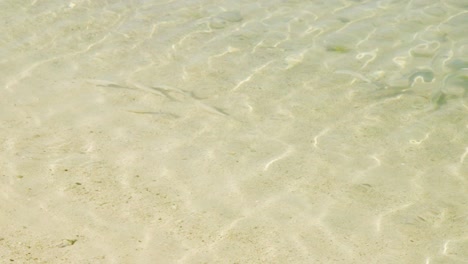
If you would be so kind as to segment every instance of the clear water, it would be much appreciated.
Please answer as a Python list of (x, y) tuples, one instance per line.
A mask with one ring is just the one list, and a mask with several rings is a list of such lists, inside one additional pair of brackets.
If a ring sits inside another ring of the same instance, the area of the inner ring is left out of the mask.
[(3, 262), (22, 263), (468, 263), (468, 4), (467, 0), (365, 1), (207, 1), (21, 1), (5, 0), (0, 2), (0, 83), (0, 229), (0, 256)]

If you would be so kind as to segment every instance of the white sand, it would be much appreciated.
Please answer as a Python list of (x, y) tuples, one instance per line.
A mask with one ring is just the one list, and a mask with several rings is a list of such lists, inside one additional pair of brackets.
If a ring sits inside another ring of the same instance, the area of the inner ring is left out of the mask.
[(204, 1), (141, 2), (106, 5), (99, 1), (32, 1), (30, 6), (7, 0), (0, 4), (1, 53), (0, 92), (0, 258), (2, 263), (433, 263), (465, 263), (468, 258), (467, 214), (468, 188), (468, 124), (466, 24), (466, 4), (457, 0), (435, 1), (371, 1), (367, 2), (311, 1)]

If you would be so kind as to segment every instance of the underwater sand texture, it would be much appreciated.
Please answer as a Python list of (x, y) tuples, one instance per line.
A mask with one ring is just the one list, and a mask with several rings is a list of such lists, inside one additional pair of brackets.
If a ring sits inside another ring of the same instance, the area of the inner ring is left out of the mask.
[(425, 263), (468, 263), (468, 6), (465, 0), (421, 1), (378, 0), (374, 1), (177, 1), (19, 1), (0, 1), (0, 83), (0, 258), (2, 263)]

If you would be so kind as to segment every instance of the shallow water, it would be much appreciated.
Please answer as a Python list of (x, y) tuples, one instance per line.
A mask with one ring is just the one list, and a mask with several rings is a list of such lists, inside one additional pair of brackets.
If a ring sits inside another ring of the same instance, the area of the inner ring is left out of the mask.
[(1, 55), (0, 88), (0, 212), (0, 258), (7, 262), (28, 263), (465, 263), (468, 257), (468, 5), (465, 0), (423, 1), (221, 1), (57, 1), (6, 1), (0, 2)]

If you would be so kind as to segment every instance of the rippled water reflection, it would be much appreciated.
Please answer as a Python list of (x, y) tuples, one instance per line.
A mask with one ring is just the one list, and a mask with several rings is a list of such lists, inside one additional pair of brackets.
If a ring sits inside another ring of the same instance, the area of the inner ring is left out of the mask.
[(5, 260), (26, 263), (462, 263), (468, 259), (467, 217), (468, 133), (468, 5), (465, 0), (423, 1), (142, 1), (6, 1), (0, 2), (1, 54), (0, 126), (1, 208), (0, 256)]

